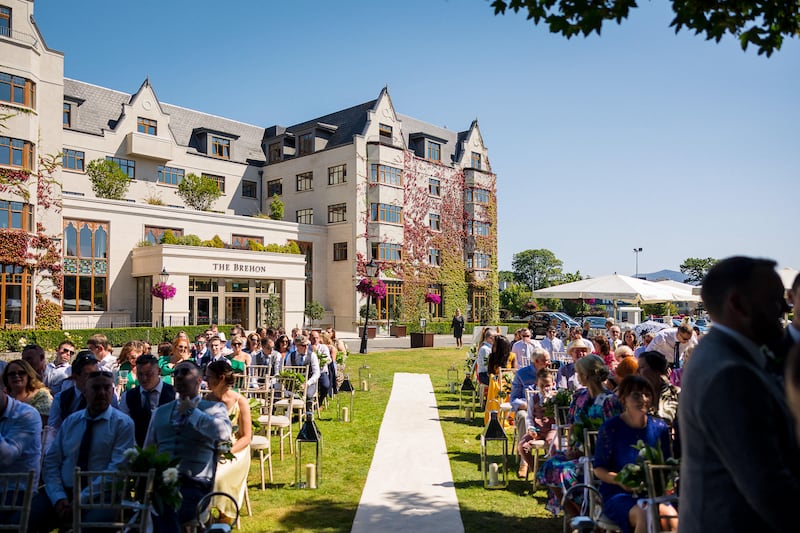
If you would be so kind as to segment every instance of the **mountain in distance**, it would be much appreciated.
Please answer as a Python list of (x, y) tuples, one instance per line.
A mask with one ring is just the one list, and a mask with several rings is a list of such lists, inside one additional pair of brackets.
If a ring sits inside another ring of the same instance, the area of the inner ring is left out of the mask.
[(664, 269), (659, 271), (651, 273), (640, 273), (639, 278), (651, 281), (671, 280), (681, 282), (685, 282), (687, 276), (679, 271), (676, 271), (668, 269)]

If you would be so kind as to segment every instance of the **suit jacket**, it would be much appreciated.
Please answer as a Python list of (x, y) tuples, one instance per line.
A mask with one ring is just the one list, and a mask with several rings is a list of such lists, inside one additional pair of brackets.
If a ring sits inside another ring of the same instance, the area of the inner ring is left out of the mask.
[(796, 530), (795, 510), (785, 502), (800, 502), (800, 459), (792, 418), (779, 385), (757, 357), (726, 332), (715, 328), (700, 341), (684, 371), (679, 409), (682, 445), (680, 512), (680, 533), (698, 533), (712, 531), (739, 532), (784, 532)]
[[(150, 409), (142, 406), (142, 399), (141, 386), (137, 386), (125, 393), (124, 398), (129, 416), (133, 419), (135, 426), (135, 438), (137, 445), (142, 446), (144, 442), (151, 419), (152, 413)], [(175, 400), (175, 391), (172, 385), (162, 382), (162, 386), (157, 405), (160, 406)]]
[(217, 444), (230, 439), (232, 430), (226, 407), (223, 403), (204, 400), (200, 400), (196, 408), (192, 410), (183, 425), (175, 425), (173, 411), (177, 408), (178, 399), (157, 408), (153, 415), (144, 445), (156, 444), (159, 452), (167, 452), (173, 457), (179, 457), (178, 470), (182, 476), (209, 486), (213, 485), (218, 457)]

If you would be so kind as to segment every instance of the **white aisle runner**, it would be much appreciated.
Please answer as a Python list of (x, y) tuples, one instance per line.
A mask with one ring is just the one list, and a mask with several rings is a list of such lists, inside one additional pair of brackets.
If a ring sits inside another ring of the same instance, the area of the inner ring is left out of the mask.
[(422, 374), (396, 373), (394, 377), (392, 392), (385, 412), (372, 462), (353, 525), (352, 533), (365, 533), (393, 531), (411, 531), (415, 533), (458, 533), (464, 531), (433, 389), (429, 376)]

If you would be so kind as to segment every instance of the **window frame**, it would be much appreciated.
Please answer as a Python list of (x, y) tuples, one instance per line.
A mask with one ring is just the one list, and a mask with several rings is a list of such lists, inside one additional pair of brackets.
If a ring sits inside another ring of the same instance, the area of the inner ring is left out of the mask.
[(440, 267), (441, 265), (441, 253), (440, 249), (434, 248), (428, 248), (428, 265)]
[(434, 231), (441, 231), (441, 215), (436, 213), (429, 213), (429, 228)]
[(426, 140), (426, 159), (430, 161), (441, 161), (441, 143), (436, 142), (431, 140)]
[(386, 140), (393, 141), (393, 127), (390, 125), (382, 123), (379, 123), (379, 138)]
[[(6, 166), (31, 171), (34, 169), (34, 160), (35, 146), (32, 142), (22, 139), (15, 138), (7, 136), (0, 136), (0, 147), (7, 146), (8, 152), (8, 160), (0, 160), (0, 166)], [(13, 163), (15, 159), (14, 155), (18, 151), (21, 163), (17, 164)], [(4, 140), (8, 142), (6, 144)]]
[[(243, 198), (254, 199), (258, 199), (258, 182), (250, 180), (243, 179), (241, 189)], [(247, 194), (245, 193), (251, 189), (252, 189), (252, 194)]]
[(156, 120), (143, 117), (137, 117), (137, 132), (148, 135), (157, 136), (157, 129), (158, 129)]
[(471, 154), (471, 168), (478, 170), (482, 170), (482, 153), (472, 151)]
[[(313, 191), (313, 171), (296, 174), (296, 192)], [(301, 189), (301, 182), (304, 185)]]
[[(30, 232), (34, 229), (34, 206), (28, 203), (4, 199), (0, 199), (0, 220), (6, 219), (6, 225), (0, 224), (0, 229), (17, 229)], [(14, 214), (18, 212), (19, 225), (14, 225)]]
[[(168, 230), (172, 231), (173, 235), (177, 237), (181, 237), (184, 236), (184, 230), (181, 228), (176, 228), (146, 225), (145, 224), (143, 234), (143, 241), (147, 241), (154, 245), (160, 244), (160, 240), (164, 233)], [(154, 238), (154, 241), (148, 238), (148, 232), (152, 234)]]
[[(111, 245), (110, 222), (65, 218), (63, 222), (63, 233), (64, 289), (62, 293), (62, 308), (67, 312), (93, 312), (106, 311), (111, 308), (109, 300), (109, 285), (110, 275), (109, 270)], [(90, 257), (83, 256), (82, 251), (81, 235), (85, 226), (91, 231)], [(96, 238), (98, 229), (102, 229), (105, 233), (105, 256), (95, 256), (97, 248)], [(72, 223), (76, 232), (75, 255), (68, 255), (69, 247), (68, 243), (67, 230)], [(74, 309), (67, 309), (66, 305), (69, 286), (74, 283), (75, 298)], [(89, 279), (89, 291), (88, 300), (82, 300), (81, 279)], [(97, 301), (97, 292), (98, 280), (103, 280), (102, 302)], [(97, 268), (105, 262), (105, 273), (97, 274)], [(76, 262), (76, 272), (70, 272), (69, 262)], [(81, 309), (81, 301), (89, 301), (89, 309)], [(88, 265), (90, 272), (80, 272)]]
[[(276, 193), (278, 196), (282, 196), (282, 178), (267, 181), (267, 197), (272, 198)], [(277, 183), (277, 191), (274, 189)]]
[(341, 242), (333, 242), (333, 261), (346, 261), (348, 256), (348, 243), (345, 241)]
[(371, 258), (377, 261), (390, 262), (398, 262), (402, 260), (402, 245), (397, 243), (381, 242), (371, 242), (370, 252), (371, 250)]
[(328, 167), (328, 186), (341, 184), (347, 182), (347, 167), (346, 162), (342, 164)]
[(370, 179), (371, 183), (379, 183), (391, 186), (402, 187), (404, 179), (403, 176), (403, 171), (401, 168), (375, 163), (371, 164)]
[(271, 163), (278, 162), (282, 160), (283, 150), (283, 142), (275, 142), (268, 145), (268, 162)]
[(466, 202), (471, 203), (483, 205), (488, 205), (490, 201), (490, 190), (478, 187), (471, 187), (466, 190)]
[(328, 205), (328, 222), (329, 224), (345, 222), (347, 221), (347, 203), (345, 202), (340, 203)]
[(404, 221), (403, 212), (403, 207), (398, 205), (379, 203), (370, 203), (370, 221), (398, 225), (402, 225)]
[(231, 139), (216, 135), (210, 135), (209, 144), (210, 149), (208, 154), (218, 159), (231, 160), (231, 150), (232, 144)]
[(83, 151), (66, 148), (63, 148), (62, 154), (62, 163), (63, 169), (83, 173), (85, 172), (85, 154)]
[(125, 158), (121, 158), (109, 156), (106, 156), (106, 160), (111, 162), (116, 163), (123, 173), (127, 175), (129, 179), (134, 180), (136, 179), (136, 164), (135, 160), (130, 160)]
[(314, 153), (314, 132), (308, 132), (298, 136), (298, 141), (297, 145), (298, 149), (298, 156), (302, 156), (307, 155)]
[(264, 244), (264, 237), (255, 236), (239, 234), (231, 234), (231, 247), (237, 249), (250, 250), (249, 241), (253, 241), (258, 243), (262, 245)]
[(429, 189), (428, 194), (437, 197), (441, 197), (441, 180), (433, 177), (428, 177), (428, 187)]
[(182, 182), (185, 177), (185, 170), (180, 168), (163, 165), (159, 165), (157, 168), (157, 181), (159, 184), (171, 186), (177, 186)]
[(296, 223), (301, 224), (313, 224), (313, 208), (303, 208), (305, 209), (296, 210)]
[[(0, 99), (0, 101), (32, 109), (36, 108), (36, 84), (33, 80), (6, 72), (0, 72), (0, 85), (8, 85), (9, 99)], [(21, 94), (21, 100), (15, 97), (17, 94)]]
[(216, 182), (218, 187), (220, 191), (224, 196), (225, 192), (225, 176), (211, 174), (205, 173), (201, 173), (201, 176), (212, 180)]

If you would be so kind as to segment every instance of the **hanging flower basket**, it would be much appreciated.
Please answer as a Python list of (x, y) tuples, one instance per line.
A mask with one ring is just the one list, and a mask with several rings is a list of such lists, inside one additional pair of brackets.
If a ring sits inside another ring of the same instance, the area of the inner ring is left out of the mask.
[(437, 294), (433, 293), (427, 293), (424, 300), (426, 304), (427, 303), (437, 305), (441, 303), (441, 296)]
[(173, 285), (159, 282), (152, 287), (151, 291), (151, 295), (157, 298), (164, 300), (173, 298), (176, 294), (176, 287)]
[(384, 282), (381, 279), (374, 281), (368, 278), (362, 278), (356, 286), (356, 290), (363, 295), (371, 295), (376, 300), (381, 300), (385, 298), (387, 294), (387, 288)]

